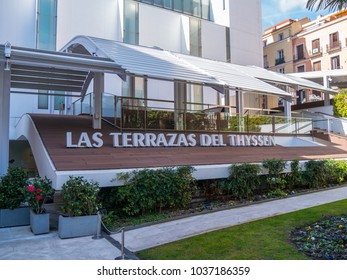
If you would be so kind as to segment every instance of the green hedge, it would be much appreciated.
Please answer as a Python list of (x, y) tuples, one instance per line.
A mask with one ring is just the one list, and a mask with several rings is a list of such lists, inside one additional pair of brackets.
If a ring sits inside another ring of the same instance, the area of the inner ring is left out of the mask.
[(323, 160), (310, 160), (300, 167), (299, 160), (294, 160), (289, 163), (291, 169), (289, 173), (285, 171), (287, 161), (275, 159), (268, 159), (259, 164), (246, 163), (231, 165), (228, 179), (216, 180), (195, 181), (192, 175), (193, 167), (166, 168), (155, 170), (148, 169), (122, 174), (118, 179), (126, 180), (123, 187), (103, 188), (100, 193), (104, 208), (108, 209), (117, 217), (137, 216), (150, 213), (160, 213), (164, 210), (171, 209), (185, 209), (192, 203), (192, 198), (200, 198), (193, 203), (199, 203), (203, 198), (207, 202), (222, 200), (226, 202), (233, 200), (254, 200), (275, 197), (283, 197), (290, 193), (294, 193), (301, 189), (309, 189), (325, 187), (345, 182), (347, 178), (347, 161)]
[(164, 209), (173, 209), (184, 208), (188, 206), (191, 200), (195, 185), (195, 181), (192, 175), (193, 168), (185, 165), (184, 167), (159, 169), (155, 170), (151, 169), (146, 169), (129, 173), (124, 173), (117, 178), (125, 181), (125, 186), (117, 187), (112, 190), (110, 195), (113, 199), (108, 198), (104, 205), (112, 208), (121, 214), (125, 214), (130, 216), (155, 212), (160, 212)]

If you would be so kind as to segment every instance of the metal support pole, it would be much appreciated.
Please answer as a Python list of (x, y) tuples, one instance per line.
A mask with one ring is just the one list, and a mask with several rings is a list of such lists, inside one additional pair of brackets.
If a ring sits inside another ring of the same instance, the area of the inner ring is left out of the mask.
[(6, 174), (9, 164), (9, 138), (10, 116), (10, 94), (11, 82), (10, 69), (9, 65), (5, 66), (6, 65), (0, 62), (0, 176)]
[(327, 119), (327, 132), (330, 133), (331, 132), (331, 128), (330, 121), (332, 119)]
[(122, 228), (121, 233), (121, 257), (123, 261), (125, 258), (124, 248), (125, 246), (125, 239), (124, 228)]

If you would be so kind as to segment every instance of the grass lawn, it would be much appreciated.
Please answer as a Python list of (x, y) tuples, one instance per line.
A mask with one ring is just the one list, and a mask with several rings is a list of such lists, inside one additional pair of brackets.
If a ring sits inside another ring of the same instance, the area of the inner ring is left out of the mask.
[(304, 254), (298, 251), (294, 245), (290, 243), (290, 233), (294, 228), (312, 224), (316, 221), (329, 216), (347, 214), (347, 200), (340, 201), (290, 213), (224, 229), (208, 233), (147, 250), (139, 252), (138, 256), (142, 259), (167, 260), (183, 259), (192, 260), (293, 260), (309, 259)]

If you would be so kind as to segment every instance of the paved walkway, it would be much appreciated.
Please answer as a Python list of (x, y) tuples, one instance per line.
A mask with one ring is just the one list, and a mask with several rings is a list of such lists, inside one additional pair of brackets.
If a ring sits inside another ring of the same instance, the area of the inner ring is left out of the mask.
[[(200, 215), (168, 222), (140, 228), (135, 230), (127, 231), (125, 235), (125, 245), (130, 251), (135, 252), (186, 238), (192, 236), (215, 230), (232, 226), (260, 219), (295, 211), (344, 199), (347, 199), (347, 186), (344, 187), (303, 195), (262, 203), (216, 212), (210, 214)], [(120, 241), (120, 234), (111, 236), (116, 240)]]
[[(172, 221), (127, 231), (125, 234), (125, 247), (131, 251), (135, 252), (203, 233), (255, 220), (290, 212), (345, 199), (347, 199), (347, 186), (343, 187), (309, 194), (231, 209)], [(46, 259), (55, 260), (107, 260), (111, 260), (120, 256), (119, 244), (120, 238), (120, 234), (111, 235), (104, 238), (95, 240), (91, 237), (87, 237), (68, 239), (60, 239), (55, 231), (48, 234), (35, 236), (32, 234), (29, 227), (24, 227), (4, 228), (0, 228), (0, 259), (5, 260), (42, 260)]]

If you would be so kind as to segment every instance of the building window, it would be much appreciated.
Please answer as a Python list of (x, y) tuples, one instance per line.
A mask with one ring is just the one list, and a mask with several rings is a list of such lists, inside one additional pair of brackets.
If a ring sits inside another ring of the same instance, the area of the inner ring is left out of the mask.
[(266, 47), (267, 45), (267, 40), (264, 40), (263, 43), (263, 47)]
[(153, 5), (167, 9), (173, 10), (177, 12), (184, 13), (190, 15), (208, 20), (211, 20), (210, 13), (210, 0), (137, 0), (135, 1)]
[(135, 2), (130, 0), (125, 0), (124, 3), (124, 36), (123, 41), (126, 43), (137, 45), (139, 44), (139, 18), (138, 7), (138, 3)]
[(330, 50), (331, 49), (338, 48), (339, 46), (339, 34), (340, 33), (336, 32), (329, 35)]
[(336, 57), (332, 57), (331, 60), (331, 67), (332, 71), (334, 69), (340, 69), (340, 57), (338, 56), (334, 56)]
[[(122, 96), (127, 97), (145, 99), (147, 98), (147, 94), (145, 79), (141, 77), (136, 77), (128, 76), (126, 81), (122, 83)], [(141, 106), (145, 105), (143, 100), (139, 101), (132, 100), (129, 104), (138, 104), (135, 106)]]
[(171, 9), (173, 8), (172, 1), (173, 0), (163, 0), (163, 4), (164, 8)]
[(188, 84), (186, 85), (187, 99), (187, 109), (190, 110), (195, 111), (199, 111), (203, 110), (203, 89), (201, 85), (194, 85)]
[(280, 51), (279, 49), (276, 53), (276, 58), (275, 65), (277, 65), (281, 64), (285, 62), (284, 56), (284, 52), (282, 48)]
[(231, 62), (231, 48), (230, 43), (231, 45), (230, 34), (230, 28), (228, 27), (226, 27), (226, 60), (227, 62)]
[(297, 66), (297, 71), (296, 72), (300, 73), (305, 72), (305, 66), (303, 65), (299, 65), (301, 66)]
[(304, 46), (302, 43), (301, 45), (297, 45), (296, 47), (295, 60), (298, 60), (306, 58), (305, 57), (304, 50)]
[(202, 18), (207, 20), (211, 20), (210, 11), (210, 0), (201, 0), (202, 17)]
[(65, 97), (63, 96), (54, 96), (54, 110), (62, 110), (63, 106), (65, 110), (65, 104), (64, 106), (65, 101)]
[(267, 55), (264, 55), (263, 60), (264, 64), (264, 68), (267, 68), (265, 69), (269, 68), (268, 57)]
[(197, 17), (200, 17), (201, 19), (201, 0), (193, 0), (192, 3), (192, 14)]
[[(38, 95), (38, 109), (48, 109), (48, 95)], [(39, 93), (47, 93), (47, 91), (39, 91)]]
[(281, 33), (279, 34), (278, 35), (278, 41), (282, 41), (284, 39), (284, 35), (285, 34)]
[(183, 10), (183, 5), (182, 0), (173, 0), (173, 8), (175, 11), (182, 12)]
[(314, 62), (313, 65), (313, 71), (321, 71), (321, 61), (316, 61), (318, 62)]
[(57, 0), (39, 0), (37, 8), (38, 8), (37, 15), (37, 31), (36, 46), (38, 49), (49, 50), (56, 50), (56, 43), (57, 9)]
[(319, 38), (312, 41), (312, 54), (314, 55), (320, 53), (320, 40)]
[(280, 68), (276, 70), (278, 71), (276, 72), (284, 74), (285, 72), (284, 68)]
[(191, 18), (190, 19), (190, 55), (198, 56), (201, 57), (202, 55), (201, 35), (201, 22), (199, 19)]

